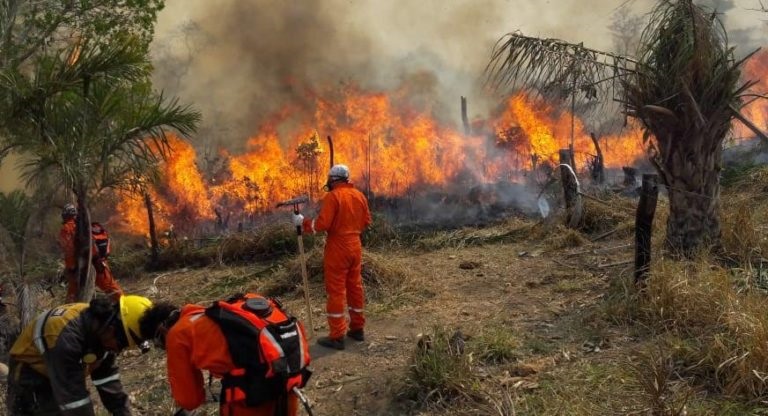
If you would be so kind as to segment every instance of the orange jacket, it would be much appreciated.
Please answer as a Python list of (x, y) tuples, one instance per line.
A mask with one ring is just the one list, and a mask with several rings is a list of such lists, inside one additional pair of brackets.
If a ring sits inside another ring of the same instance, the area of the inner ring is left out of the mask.
[(196, 305), (187, 305), (182, 308), (181, 315), (178, 322), (172, 326), (167, 335), (166, 342), (168, 377), (173, 398), (180, 407), (188, 410), (192, 410), (200, 406), (205, 400), (204, 378), (201, 370), (210, 371), (214, 377), (220, 378), (235, 368), (229, 354), (227, 342), (219, 326), (213, 321), (204, 315), (204, 307)]
[(316, 219), (304, 221), (303, 226), (305, 232), (313, 232), (326, 231), (330, 240), (345, 239), (351, 237), (358, 237), (372, 221), (367, 201), (364, 195), (348, 182), (334, 185), (333, 189), (324, 197), (320, 211)]
[(75, 249), (75, 244), (76, 224), (74, 219), (68, 219), (62, 224), (59, 235), (59, 244), (64, 256), (65, 268), (69, 269), (73, 269), (77, 267), (77, 261)]

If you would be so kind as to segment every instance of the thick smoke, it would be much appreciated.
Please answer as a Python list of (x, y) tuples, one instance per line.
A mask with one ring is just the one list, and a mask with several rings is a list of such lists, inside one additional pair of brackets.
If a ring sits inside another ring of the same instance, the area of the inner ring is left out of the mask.
[[(461, 61), (482, 61), (478, 53), (466, 54), (487, 46), (488, 42), (476, 40), (472, 33), (483, 32), (483, 26), (495, 18), (490, 2), (474, 2), (449, 11), (437, 1), (432, 4), (440, 17), (413, 16), (406, 8), (396, 8), (389, 4), (370, 3), (365, 5), (338, 0), (322, 1), (231, 1), (210, 2), (183, 1), (183, 5), (173, 4), (163, 13), (174, 13), (179, 5), (190, 13), (167, 30), (161, 26), (154, 50), (157, 84), (201, 108), (206, 118), (206, 133), (221, 137), (202, 139), (223, 139), (228, 147), (236, 149), (253, 133), (265, 116), (287, 104), (300, 107), (307, 104), (306, 90), (353, 82), (368, 88), (389, 88), (413, 77), (431, 82), (421, 85), (419, 93), (435, 101), (440, 101), (438, 84), (450, 87), (455, 109), (460, 94), (467, 95), (475, 83), (478, 74)], [(415, 33), (413, 27), (427, 24), (433, 27), (434, 33)], [(427, 43), (442, 37), (441, 46), (434, 48)], [(461, 47), (471, 39), (477, 43), (473, 49)], [(390, 25), (383, 24), (379, 19), (395, 19)], [(461, 64), (446, 63), (446, 56)]]
[(157, 85), (193, 103), (204, 112), (205, 124), (197, 143), (221, 142), (232, 150), (239, 150), (268, 114), (287, 104), (297, 106), (306, 105), (305, 89), (351, 82), (373, 89), (390, 89), (409, 80), (420, 87), (416, 98), (444, 121), (459, 123), (459, 96), (470, 97), (470, 116), (487, 114), (488, 106), (497, 103), (486, 100), (481, 88), (482, 74), (494, 42), (505, 33), (519, 29), (528, 34), (581, 41), (598, 48), (611, 47), (606, 28), (616, 1), (606, 0), (593, 2), (587, 12), (578, 0), (550, 3), (495, 0), (356, 1), (334, 0), (312, 1), (170, 0), (161, 15), (153, 48)]
[[(611, 49), (614, 45), (608, 29), (612, 13), (625, 2), (610, 0), (591, 1), (588, 8), (582, 0), (564, 0), (543, 2), (496, 0), (393, 0), (389, 1), (299, 0), (169, 0), (160, 16), (153, 50), (157, 86), (194, 104), (203, 111), (205, 122), (197, 142), (215, 146), (222, 144), (233, 150), (239, 150), (268, 114), (287, 104), (295, 106), (307, 105), (305, 90), (354, 81), (366, 88), (390, 89), (407, 79), (428, 79), (432, 82), (421, 87), (419, 99), (443, 120), (458, 122), (458, 100), (461, 95), (470, 97), (470, 115), (484, 115), (495, 102), (487, 99), (479, 85), (494, 42), (505, 33), (518, 30), (530, 35), (561, 38), (601, 49)], [(746, 10), (760, 5), (752, 0), (701, 0), (704, 4), (724, 13), (734, 42), (743, 48), (755, 47), (761, 14)], [(652, 8), (654, 0), (627, 0), (635, 12), (642, 15)]]

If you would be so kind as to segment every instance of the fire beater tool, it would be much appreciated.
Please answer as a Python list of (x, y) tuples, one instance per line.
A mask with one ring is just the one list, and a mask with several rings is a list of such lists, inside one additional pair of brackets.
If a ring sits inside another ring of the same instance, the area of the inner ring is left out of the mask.
[[(301, 268), (304, 291), (304, 296), (306, 304), (309, 327), (309, 337), (314, 338), (314, 329), (311, 304), (309, 296), (309, 290), (308, 275), (302, 233), (302, 226), (298, 225), (296, 228), (299, 251), (299, 257)], [(297, 215), (300, 213), (300, 204), (305, 204), (309, 202), (308, 196), (301, 196), (289, 200), (283, 201), (277, 204), (277, 207), (290, 206), (292, 205), (294, 214)]]

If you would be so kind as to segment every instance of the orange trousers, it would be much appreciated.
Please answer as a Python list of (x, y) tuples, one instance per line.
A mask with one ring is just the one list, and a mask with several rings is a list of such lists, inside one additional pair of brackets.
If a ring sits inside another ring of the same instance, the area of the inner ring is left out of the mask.
[[(237, 402), (225, 403), (220, 408), (220, 416), (274, 416), (275, 408), (275, 403), (272, 402), (263, 404), (257, 407), (247, 407)], [(298, 413), (298, 398), (292, 393), (288, 398), (288, 410), (285, 416), (296, 416)]]
[[(122, 289), (113, 276), (105, 259), (94, 258), (92, 262), (96, 271), (95, 285), (115, 302), (118, 302), (123, 293)], [(68, 285), (66, 303), (71, 303), (76, 301), (79, 284), (79, 280), (76, 272), (69, 269), (65, 271)]]
[(349, 314), (349, 329), (354, 330), (363, 329), (365, 324), (364, 311), (364, 291), (362, 281), (362, 248), (359, 235), (339, 237), (328, 237), (324, 253), (324, 278), (327, 295), (327, 301), (326, 310), (331, 338), (342, 338), (347, 330), (347, 321), (345, 315), (345, 305)]

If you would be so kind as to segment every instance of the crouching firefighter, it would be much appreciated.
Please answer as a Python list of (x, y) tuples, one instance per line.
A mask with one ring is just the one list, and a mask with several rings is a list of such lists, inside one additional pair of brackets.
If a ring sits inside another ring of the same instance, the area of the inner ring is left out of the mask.
[(8, 380), (8, 414), (16, 416), (94, 416), (94, 410), (86, 383), (86, 375), (90, 376), (104, 406), (112, 416), (127, 416), (132, 414), (128, 397), (123, 390), (116, 361), (117, 354), (127, 348), (148, 347), (148, 343), (143, 342), (139, 328), (139, 318), (152, 306), (148, 298), (129, 295), (120, 297), (118, 305), (105, 298), (95, 298), (89, 304), (81, 303), (66, 304), (44, 312), (22, 331), (10, 351), (10, 372)]
[(191, 411), (202, 405), (206, 397), (204, 380), (202, 370), (208, 371), (211, 376), (222, 379), (222, 389), (219, 399), (221, 416), (297, 416), (299, 399), (310, 412), (310, 408), (300, 390), (311, 376), (309, 350), (303, 324), (286, 312), (278, 301), (255, 294), (236, 295), (226, 301), (217, 301), (211, 306), (186, 305), (180, 310), (168, 303), (158, 303), (141, 319), (140, 326), (142, 333), (155, 333), (154, 342), (157, 347), (166, 350), (168, 378), (173, 398), (181, 409), (177, 414), (184, 414), (184, 410)]

